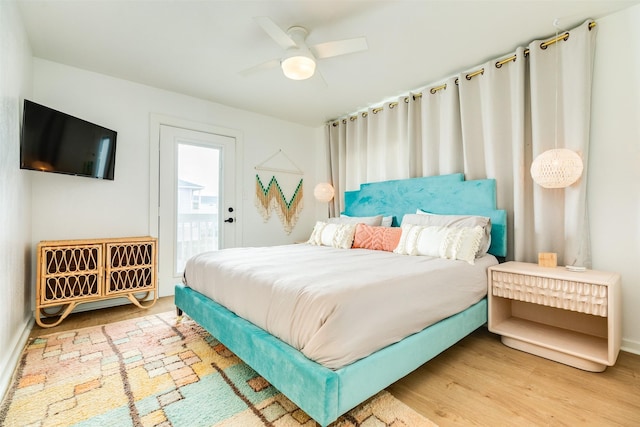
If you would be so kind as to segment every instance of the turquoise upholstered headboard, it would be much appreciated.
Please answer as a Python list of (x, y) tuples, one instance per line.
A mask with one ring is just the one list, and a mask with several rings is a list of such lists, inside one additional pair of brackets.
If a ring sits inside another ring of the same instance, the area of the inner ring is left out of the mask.
[(350, 216), (367, 216), (382, 215), (394, 217), (393, 226), (399, 226), (405, 213), (415, 213), (417, 209), (436, 214), (474, 215), (490, 217), (492, 225), (491, 234), (491, 245), (488, 252), (496, 256), (506, 257), (507, 247), (506, 211), (497, 209), (496, 202), (496, 183), (494, 179), (473, 180), (465, 181), (462, 173), (428, 177), (423, 177), (362, 184), (359, 191), (345, 191), (345, 209), (343, 213)]

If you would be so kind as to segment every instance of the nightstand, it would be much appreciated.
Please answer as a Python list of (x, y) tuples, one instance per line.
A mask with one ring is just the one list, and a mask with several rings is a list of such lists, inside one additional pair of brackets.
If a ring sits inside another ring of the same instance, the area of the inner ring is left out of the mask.
[(508, 346), (588, 371), (601, 372), (615, 364), (621, 345), (621, 294), (619, 274), (592, 270), (580, 272), (570, 271), (563, 267), (548, 268), (529, 263), (508, 262), (488, 268), (488, 327), (490, 331), (502, 336), (502, 342)]

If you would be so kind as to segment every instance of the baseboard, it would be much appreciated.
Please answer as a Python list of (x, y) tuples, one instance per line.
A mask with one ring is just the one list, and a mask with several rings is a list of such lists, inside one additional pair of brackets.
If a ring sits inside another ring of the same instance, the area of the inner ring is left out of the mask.
[(11, 384), (15, 370), (18, 365), (23, 350), (27, 342), (34, 323), (34, 318), (31, 316), (23, 325), (21, 333), (15, 342), (10, 347), (7, 352), (3, 352), (4, 356), (0, 362), (0, 397), (5, 396)]
[(631, 353), (635, 354), (640, 355), (640, 342), (624, 339), (623, 338), (621, 345), (621, 350)]

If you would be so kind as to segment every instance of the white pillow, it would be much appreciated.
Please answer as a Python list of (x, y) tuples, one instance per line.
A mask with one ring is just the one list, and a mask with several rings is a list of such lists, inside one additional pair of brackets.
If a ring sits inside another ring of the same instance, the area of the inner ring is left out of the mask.
[(381, 226), (387, 227), (391, 227), (392, 225), (393, 220), (393, 216), (383, 216), (381, 223)]
[(441, 258), (463, 260), (473, 265), (477, 253), (484, 234), (484, 230), (481, 226), (469, 227), (453, 227), (425, 226), (410, 224), (403, 224), (400, 241), (394, 252), (399, 254), (412, 255), (432, 256)]
[(327, 221), (328, 223), (341, 224), (353, 224), (362, 223), (366, 225), (373, 226), (380, 226), (382, 222), (383, 217), (380, 215), (368, 217), (353, 217), (345, 215), (341, 215), (340, 217), (329, 218)]
[(449, 233), (442, 249), (444, 250), (444, 258), (451, 259), (466, 260), (469, 264), (474, 265), (474, 261), (477, 256), (484, 234), (484, 230), (480, 225), (473, 227), (467, 227), (449, 228)]
[[(368, 224), (368, 223), (362, 221), (362, 219), (367, 220), (371, 219), (372, 218), (376, 218), (379, 216), (369, 217), (351, 217), (347, 215), (343, 214), (341, 214), (340, 218), (344, 218), (355, 219), (358, 221), (356, 222), (365, 223), (365, 225), (368, 225), (377, 226), (377, 225)], [(381, 222), (379, 226), (390, 227), (392, 226), (393, 218), (393, 216), (382, 216)]]
[(401, 224), (410, 224), (428, 226), (459, 227), (470, 227), (481, 226), (484, 232), (477, 257), (485, 256), (491, 245), (491, 221), (489, 217), (468, 215), (444, 215), (428, 213), (418, 208), (416, 214), (405, 214)]
[(314, 245), (332, 246), (337, 248), (348, 249), (352, 246), (355, 234), (356, 226), (358, 224), (331, 224), (324, 222), (318, 221), (314, 227), (314, 229), (307, 243)]
[(443, 227), (425, 227), (417, 226), (417, 233), (411, 233), (416, 235), (417, 238), (411, 248), (411, 255), (421, 255), (441, 257), (445, 257), (446, 249), (445, 245), (448, 240), (450, 229)]
[(321, 245), (321, 238), (323, 229), (326, 227), (327, 223), (321, 221), (317, 221), (307, 243), (314, 245)]

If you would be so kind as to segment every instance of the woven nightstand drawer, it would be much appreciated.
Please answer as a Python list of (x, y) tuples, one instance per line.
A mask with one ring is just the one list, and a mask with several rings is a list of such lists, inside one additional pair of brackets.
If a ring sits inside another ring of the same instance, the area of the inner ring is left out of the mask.
[(557, 308), (606, 317), (608, 313), (608, 287), (603, 285), (560, 279), (496, 271), (492, 271), (492, 294), (495, 296)]

